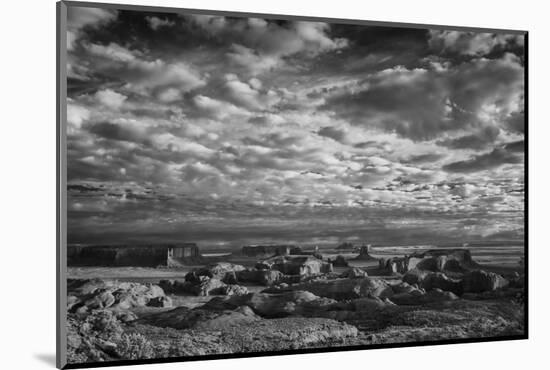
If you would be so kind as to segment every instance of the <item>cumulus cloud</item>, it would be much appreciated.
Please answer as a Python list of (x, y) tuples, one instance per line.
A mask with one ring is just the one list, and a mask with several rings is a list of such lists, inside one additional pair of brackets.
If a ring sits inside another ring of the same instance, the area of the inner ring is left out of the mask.
[(500, 131), (499, 127), (491, 126), (487, 126), (476, 132), (475, 133), (438, 141), (439, 145), (445, 146), (456, 149), (485, 149), (492, 143), (496, 140), (499, 135)]
[(236, 246), (262, 238), (285, 243), (298, 240), (308, 243), (348, 238), (408, 242), (489, 238), (508, 229), (514, 236), (522, 230), (524, 138), (524, 62), (521, 38), (514, 35), (434, 32), (428, 30), (271, 20), (255, 18), (149, 13), (97, 12), (74, 13), (67, 37), (69, 47), (67, 116), (70, 240), (80, 242), (122, 242), (195, 239)]
[(90, 118), (91, 113), (88, 109), (82, 106), (76, 105), (70, 102), (67, 105), (67, 122), (71, 125), (78, 128), (86, 121)]
[(344, 143), (350, 143), (351, 141), (348, 135), (348, 134), (347, 130), (334, 127), (326, 126), (327, 127), (322, 127), (317, 133), (318, 135), (330, 138), (336, 141)]
[(495, 168), (507, 164), (518, 164), (524, 162), (521, 156), (512, 153), (502, 148), (496, 148), (488, 153), (474, 156), (466, 160), (454, 162), (443, 166), (443, 169), (450, 172), (464, 172), (464, 173), (481, 171)]
[(170, 27), (175, 25), (175, 22), (168, 19), (164, 19), (154, 16), (147, 16), (149, 17), (145, 17), (145, 18), (149, 24), (149, 25), (153, 30), (157, 30), (162, 27)]
[[(397, 133), (415, 140), (425, 140), (437, 137), (440, 133), (486, 126), (502, 125), (505, 118), (517, 111), (523, 110), (523, 68), (518, 58), (507, 53), (503, 58), (495, 60), (479, 59), (463, 63), (455, 69), (443, 72), (419, 68), (409, 69), (399, 66), (371, 74), (357, 84), (346, 86), (331, 94), (323, 108), (336, 112), (353, 124)], [(464, 144), (469, 139), (463, 139)]]
[(286, 119), (279, 115), (271, 113), (265, 113), (263, 114), (254, 116), (250, 118), (249, 118), (248, 122), (256, 124), (265, 125), (278, 125), (282, 124), (286, 122)]
[(404, 162), (416, 163), (435, 162), (445, 157), (445, 155), (440, 153), (427, 153), (423, 154), (414, 154), (408, 157), (404, 158)]
[(146, 131), (138, 125), (125, 123), (98, 122), (93, 124), (89, 125), (88, 130), (92, 133), (100, 137), (112, 140), (132, 142), (135, 143), (148, 143), (149, 141)]
[(228, 18), (219, 16), (196, 15), (191, 18), (195, 23), (213, 36), (223, 40), (231, 45), (231, 49), (227, 54), (228, 59), (233, 63), (249, 70), (251, 74), (255, 75), (265, 71), (284, 66), (289, 67), (283, 58), (298, 54), (306, 54), (312, 56), (348, 47), (348, 41), (344, 38), (330, 38), (330, 25), (320, 22), (308, 22), (302, 21), (279, 23), (268, 20), (256, 18), (241, 19), (237, 18)]
[(128, 98), (124, 95), (110, 89), (105, 90), (97, 91), (95, 97), (101, 104), (112, 109), (119, 109), (123, 104), (126, 100)]
[(133, 51), (130, 50), (113, 42), (112, 42), (107, 45), (97, 44), (90, 44), (86, 45), (86, 48), (91, 55), (102, 57), (116, 62), (132, 62), (138, 59), (139, 52)]
[(257, 75), (263, 72), (271, 70), (282, 65), (283, 61), (276, 56), (266, 55), (261, 55), (250, 48), (237, 44), (233, 44), (230, 50), (227, 54), (229, 61), (235, 64), (247, 68), (252, 75)]
[(228, 100), (252, 110), (262, 110), (266, 109), (280, 101), (278, 94), (274, 90), (262, 91), (258, 87), (259, 83), (261, 87), (261, 81), (254, 78), (252, 84), (250, 83), (240, 81), (237, 75), (233, 74), (225, 74), (225, 83), (224, 85)]
[(175, 63), (165, 63), (157, 61), (147, 75), (140, 78), (132, 84), (147, 89), (170, 86), (171, 87), (176, 87), (183, 91), (189, 91), (205, 85), (205, 81), (196, 70), (196, 69), (184, 63), (179, 62)]
[(116, 19), (118, 11), (114, 10), (99, 8), (69, 6), (67, 9), (67, 24), (68, 28), (76, 31), (86, 26), (97, 27), (105, 24)]
[(234, 105), (230, 103), (214, 99), (207, 96), (198, 95), (193, 98), (193, 102), (199, 110), (208, 115), (214, 118), (223, 119), (232, 115), (243, 116), (247, 116), (251, 114), (249, 112)]
[(182, 97), (182, 91), (179, 89), (171, 87), (170, 87), (163, 90), (158, 93), (158, 99), (163, 102), (168, 103), (170, 103), (181, 99)]
[(524, 153), (525, 151), (525, 144), (524, 140), (518, 140), (520, 141), (511, 142), (504, 145), (504, 149), (508, 150), (512, 152), (519, 152)]
[[(103, 68), (102, 72), (115, 78), (123, 78), (127, 81), (126, 88), (148, 95), (153, 91), (160, 89), (176, 88), (184, 92), (190, 91), (206, 85), (205, 78), (198, 72), (196, 68), (186, 63), (178, 61), (172, 62), (166, 62), (160, 59), (147, 59), (141, 51), (137, 50), (132, 50), (113, 42), (106, 45), (92, 43), (86, 44), (86, 49), (90, 55), (115, 63), (108, 65), (101, 64), (97, 67)], [(167, 93), (165, 90), (159, 94)]]
[(439, 52), (449, 52), (473, 56), (489, 54), (494, 48), (504, 48), (509, 45), (523, 46), (524, 41), (522, 35), (511, 35), (488, 33), (481, 33), (458, 31), (436, 30), (430, 30), (430, 36), (428, 42), (431, 48)]
[(511, 112), (503, 118), (503, 124), (506, 129), (523, 134), (525, 130), (525, 116), (523, 111), (519, 112)]
[(77, 41), (81, 36), (82, 30), (87, 27), (92, 28), (98, 28), (116, 19), (118, 13), (116, 10), (70, 6), (67, 9), (67, 50), (72, 51)]
[(215, 152), (213, 150), (201, 144), (192, 141), (185, 138), (178, 137), (172, 134), (168, 133), (163, 133), (154, 136), (151, 138), (152, 144), (156, 146), (161, 149), (172, 151), (176, 151), (195, 155), (199, 157), (207, 157), (213, 154)]
[(332, 38), (327, 35), (330, 28), (328, 24), (320, 22), (299, 21), (293, 22), (288, 22), (284, 25), (263, 19), (253, 18), (244, 19), (215, 16), (197, 15), (192, 17), (196, 23), (215, 36), (230, 40), (238, 40), (244, 42), (246, 47), (249, 47), (269, 55), (286, 56), (303, 52), (313, 55), (324, 52), (343, 48), (348, 45), (347, 39), (339, 38)]

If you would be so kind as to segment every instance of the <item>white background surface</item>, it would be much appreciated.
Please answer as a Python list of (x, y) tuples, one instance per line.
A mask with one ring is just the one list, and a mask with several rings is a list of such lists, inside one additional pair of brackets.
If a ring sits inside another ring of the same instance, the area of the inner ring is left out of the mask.
[[(2, 228), (0, 267), (1, 278), (0, 325), (0, 367), (7, 369), (32, 369), (53, 368), (55, 361), (55, 75), (55, 0), (4, 1), (1, 22), (1, 82), (0, 87), (2, 114), (0, 121), (2, 172), (0, 214)], [(351, 1), (275, 0), (271, 1), (219, 0), (127, 0), (134, 4), (362, 19), (501, 28), (529, 30), (529, 106), (530, 290), (530, 340), (522, 341), (470, 344), (241, 359), (139, 366), (135, 369), (265, 369), (336, 369), (340, 368), (475, 369), (496, 369), (547, 368), (550, 345), (548, 274), (549, 248), (547, 235), (548, 221), (549, 154), (548, 85), (550, 23), (544, 1), (491, 1), (487, 0), (423, 1), (398, 0), (384, 1)]]

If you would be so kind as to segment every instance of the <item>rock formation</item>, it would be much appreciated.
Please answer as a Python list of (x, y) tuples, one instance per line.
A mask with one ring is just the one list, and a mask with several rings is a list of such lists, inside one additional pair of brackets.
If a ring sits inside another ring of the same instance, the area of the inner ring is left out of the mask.
[(356, 267), (353, 267), (343, 272), (340, 276), (342, 278), (361, 278), (366, 277), (368, 276), (367, 272), (361, 269)]
[(491, 272), (487, 272), (482, 270), (475, 270), (477, 271), (472, 271), (464, 275), (463, 282), (463, 288), (464, 292), (476, 293), (486, 291), (491, 291), (502, 288), (506, 287), (509, 283), (506, 279), (499, 275)]
[(404, 273), (408, 271), (408, 259), (405, 257), (392, 257), (394, 258), (382, 259), (379, 260), (379, 269), (389, 275), (400, 273)]
[(312, 256), (278, 256), (261, 262), (261, 265), (266, 268), (279, 271), (286, 275), (314, 275), (332, 272), (332, 264), (320, 260)]
[(377, 259), (371, 256), (370, 253), (370, 245), (365, 245), (367, 246), (361, 246), (359, 253), (359, 255), (354, 258), (354, 260), (365, 261), (373, 261), (377, 260)]
[(343, 255), (338, 255), (332, 263), (334, 267), (347, 267), (348, 265), (348, 263)]
[(383, 280), (366, 277), (353, 279), (347, 278), (342, 278), (326, 280), (319, 279), (291, 285), (286, 289), (293, 290), (307, 291), (319, 296), (339, 300), (360, 298), (363, 297), (377, 297), (384, 298), (393, 296), (393, 292), (388, 283)]
[[(71, 279), (67, 281), (68, 290), (67, 305), (68, 356), (72, 362), (101, 361), (229, 353), (244, 353), (252, 351), (271, 351), (356, 344), (389, 343), (424, 340), (497, 336), (522, 333), (522, 304), (524, 297), (524, 277), (518, 273), (503, 276), (480, 269), (466, 250), (438, 250), (410, 256), (380, 260), (380, 266), (395, 275), (387, 278), (372, 278), (362, 268), (352, 267), (340, 274), (332, 272), (332, 265), (311, 256), (276, 256), (245, 266), (224, 262), (212, 264), (190, 271), (182, 280), (161, 280), (158, 285), (122, 282), (98, 279)], [(367, 248), (360, 255), (370, 259)], [(266, 286), (261, 292), (256, 292), (259, 286)]]
[(69, 292), (68, 307), (69, 312), (74, 312), (83, 314), (91, 310), (110, 308), (115, 308), (125, 310), (135, 307), (159, 304), (162, 300), (163, 304), (169, 305), (169, 300), (164, 300), (165, 296), (164, 290), (157, 285), (125, 282), (107, 281), (98, 279), (88, 280), (75, 280), (68, 280), (68, 288)]

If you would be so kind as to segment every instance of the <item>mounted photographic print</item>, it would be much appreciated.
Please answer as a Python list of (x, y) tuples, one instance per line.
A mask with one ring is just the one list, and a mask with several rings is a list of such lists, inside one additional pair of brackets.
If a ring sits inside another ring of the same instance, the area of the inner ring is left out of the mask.
[(58, 14), (58, 368), (68, 368), (457, 343), (527, 338), (526, 119), (527, 32), (321, 18), (75, 2), (60, 2)]

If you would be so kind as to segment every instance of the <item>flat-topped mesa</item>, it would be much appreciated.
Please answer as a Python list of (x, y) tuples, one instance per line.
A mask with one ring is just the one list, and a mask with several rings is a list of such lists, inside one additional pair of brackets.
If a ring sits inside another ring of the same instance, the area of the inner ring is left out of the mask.
[(243, 246), (241, 251), (242, 255), (249, 257), (264, 258), (275, 256), (283, 256), (292, 254), (293, 251), (297, 251), (298, 247), (294, 245), (246, 245), (248, 246)]
[(428, 250), (422, 253), (416, 253), (408, 256), (408, 270), (418, 267), (422, 269), (438, 271), (443, 270), (460, 270), (478, 267), (477, 263), (473, 261), (470, 251), (466, 249), (448, 248), (443, 248), (437, 249)]
[(161, 266), (170, 267), (178, 267), (188, 262), (196, 261), (201, 258), (198, 246), (194, 243), (176, 243), (172, 244), (152, 245), (108, 245), (86, 246), (69, 246), (67, 249), (67, 262), (68, 266), (122, 266), (155, 267)]
[(383, 258), (379, 260), (379, 269), (389, 274), (394, 274), (398, 273), (403, 274), (410, 270), (415, 269), (431, 271), (447, 271), (462, 272), (473, 268), (477, 268), (478, 264), (472, 260), (470, 251), (466, 249), (443, 248), (429, 250), (419, 253), (414, 253), (408, 256), (399, 257)]

